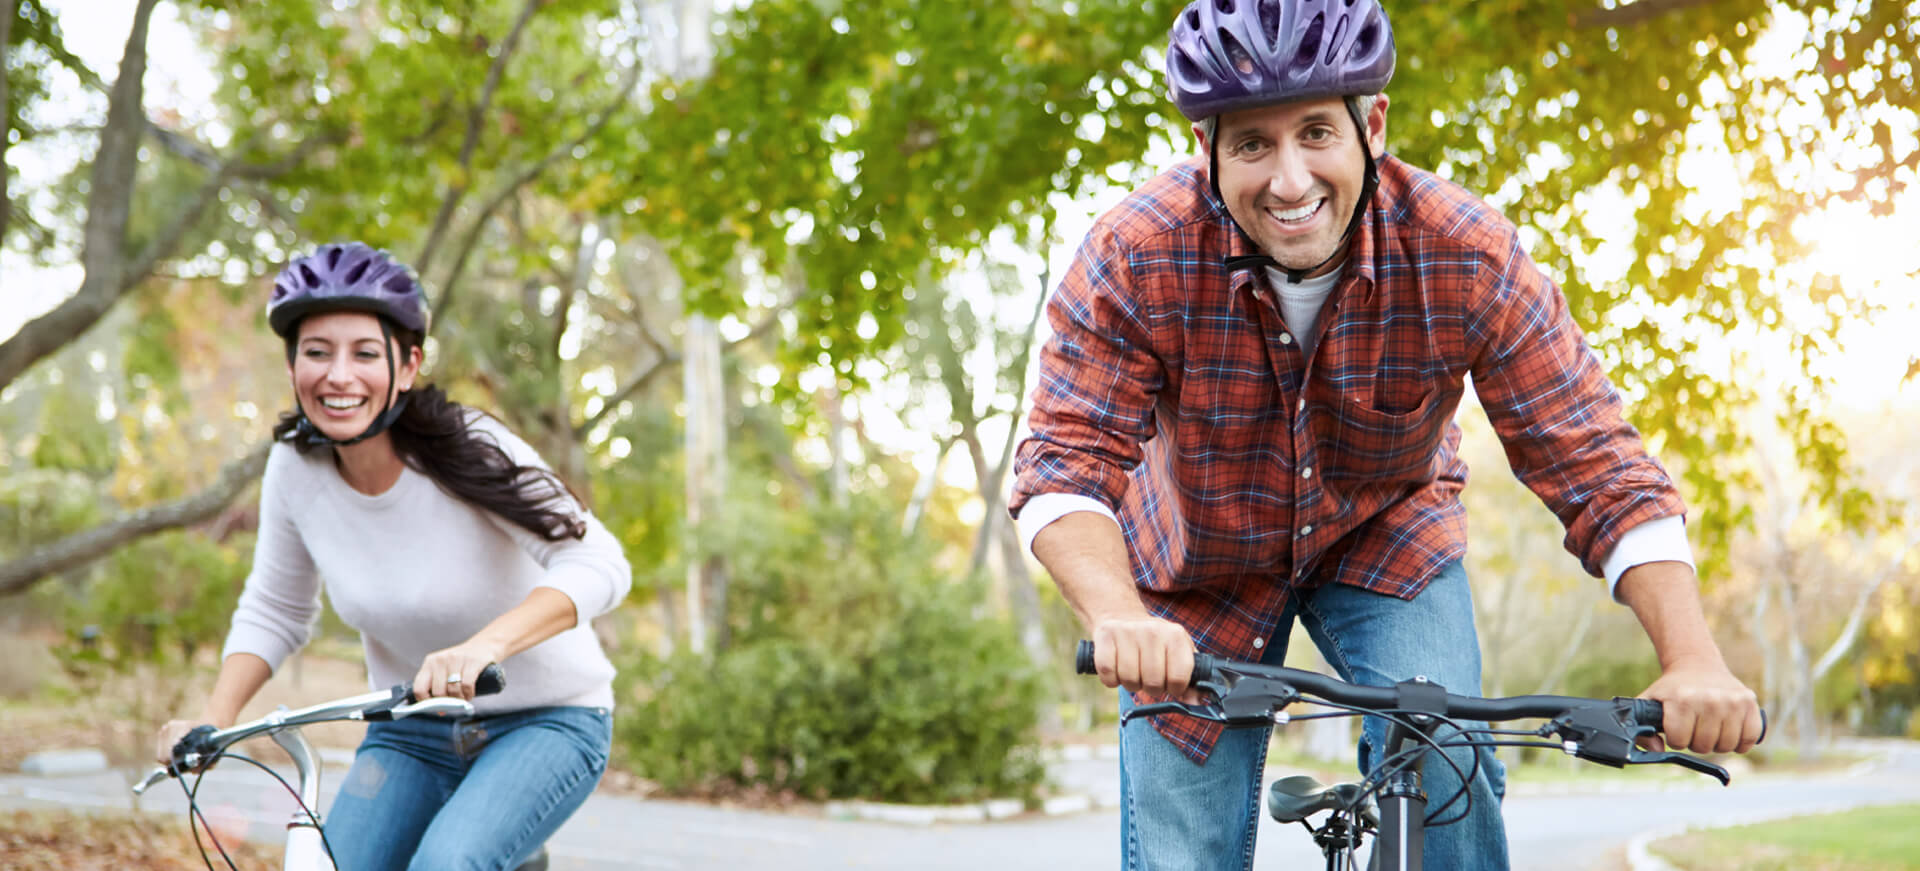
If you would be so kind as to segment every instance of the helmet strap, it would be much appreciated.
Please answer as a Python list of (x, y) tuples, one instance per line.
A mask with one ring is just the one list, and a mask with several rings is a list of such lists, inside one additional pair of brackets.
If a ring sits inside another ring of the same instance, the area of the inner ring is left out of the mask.
[[(1344, 233), (1327, 258), (1312, 266), (1297, 269), (1281, 265), (1265, 253), (1223, 257), (1223, 266), (1230, 271), (1271, 266), (1285, 274), (1289, 284), (1298, 284), (1333, 260), (1344, 255), (1347, 247), (1358, 228), (1378, 186), (1379, 176), (1377, 162), (1368, 144), (1365, 121), (1360, 110), (1358, 97), (1348, 96), (1343, 100), (1359, 134), (1359, 142), (1366, 163), (1362, 189)], [(1218, 183), (1217, 135), (1209, 140), (1209, 172), (1213, 193), (1224, 202)], [(1229, 211), (1229, 219), (1250, 246), (1257, 248), (1248, 234), (1232, 218)]]
[[(402, 390), (391, 402), (383, 395), (383, 409), (366, 430), (354, 437), (344, 440), (335, 440), (322, 433), (310, 420), (296, 398), (296, 406), (299, 410), (299, 417), (293, 430), (289, 431), (284, 440), (311, 446), (344, 446), (356, 444), (376, 436), (390, 428), (407, 408), (409, 401), (409, 391)], [(386, 317), (377, 317), (383, 336), (383, 348), (389, 375), (388, 388), (391, 397), (396, 374), (394, 356), (392, 352), (393, 336)]]

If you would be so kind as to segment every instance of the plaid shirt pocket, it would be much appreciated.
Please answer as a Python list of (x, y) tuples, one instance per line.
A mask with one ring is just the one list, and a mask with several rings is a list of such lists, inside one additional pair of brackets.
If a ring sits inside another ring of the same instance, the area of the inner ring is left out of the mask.
[(1431, 481), (1436, 459), (1451, 420), (1453, 403), (1440, 389), (1428, 389), (1405, 411), (1377, 409), (1369, 402), (1336, 395), (1309, 407), (1309, 421), (1316, 437), (1319, 468), (1328, 480), (1378, 483)]

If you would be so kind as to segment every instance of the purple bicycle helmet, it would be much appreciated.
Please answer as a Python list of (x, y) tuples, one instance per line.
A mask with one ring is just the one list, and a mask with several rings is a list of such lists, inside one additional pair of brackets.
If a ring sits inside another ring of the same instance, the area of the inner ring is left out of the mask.
[(277, 277), (266, 309), (270, 326), (281, 338), (292, 339), (300, 319), (312, 313), (337, 311), (358, 311), (384, 316), (403, 329), (425, 334), (430, 320), (424, 292), (407, 268), (383, 252), (356, 241), (343, 244), (323, 245), (311, 255), (293, 260)]
[(1170, 94), (1181, 113), (1192, 122), (1241, 108), (1314, 98), (1377, 94), (1384, 90), (1394, 73), (1396, 54), (1390, 23), (1377, 0), (1195, 0), (1184, 9), (1172, 28), (1166, 62)]

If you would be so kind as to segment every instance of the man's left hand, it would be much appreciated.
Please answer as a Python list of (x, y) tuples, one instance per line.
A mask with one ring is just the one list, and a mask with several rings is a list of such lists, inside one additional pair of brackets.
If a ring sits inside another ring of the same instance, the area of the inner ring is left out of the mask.
[(1723, 662), (1693, 662), (1681, 661), (1667, 667), (1660, 678), (1645, 690), (1639, 697), (1657, 700), (1663, 704), (1664, 742), (1658, 735), (1650, 740), (1651, 749), (1659, 750), (1669, 746), (1697, 753), (1745, 753), (1758, 743), (1764, 729), (1756, 695), (1728, 670)]

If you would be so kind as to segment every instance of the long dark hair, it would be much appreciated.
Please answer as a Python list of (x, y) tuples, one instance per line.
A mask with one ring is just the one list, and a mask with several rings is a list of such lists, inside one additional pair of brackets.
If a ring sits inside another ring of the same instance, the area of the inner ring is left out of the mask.
[[(587, 528), (579, 513), (555, 507), (579, 503), (561, 479), (548, 470), (516, 463), (490, 434), (472, 429), (469, 415), (482, 412), (450, 400), (438, 386), (417, 384), (408, 393), (406, 407), (388, 431), (394, 448), (404, 464), (423, 474), (453, 496), (506, 519), (550, 541), (584, 538)], [(407, 330), (387, 321), (403, 360), (423, 339), (419, 332)], [(302, 414), (296, 409), (282, 413), (272, 433), (280, 441), (297, 427)], [(302, 456), (319, 446), (295, 438), (290, 442)], [(288, 356), (291, 362), (297, 338), (287, 338)]]

